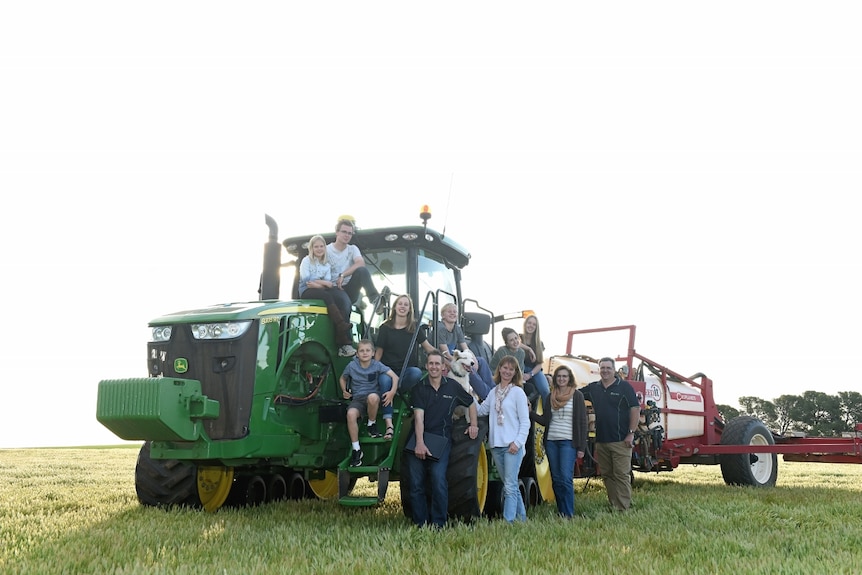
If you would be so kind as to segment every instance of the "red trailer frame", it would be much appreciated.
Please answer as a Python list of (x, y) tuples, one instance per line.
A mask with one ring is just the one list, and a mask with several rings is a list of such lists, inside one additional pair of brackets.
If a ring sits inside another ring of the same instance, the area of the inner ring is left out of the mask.
[[(781, 453), (786, 461), (840, 463), (862, 463), (862, 423), (856, 423), (854, 437), (787, 437), (771, 432), (775, 445), (750, 445), (720, 444), (725, 426), (714, 401), (712, 380), (700, 372), (688, 378), (636, 352), (635, 347), (636, 325), (620, 326), (569, 331), (566, 349), (568, 356), (573, 355), (573, 339), (579, 335), (618, 331), (628, 331), (628, 346), (626, 355), (615, 358), (617, 362), (625, 365), (630, 375), (634, 374), (634, 361), (639, 360), (652, 368), (653, 373), (659, 376), (664, 389), (668, 389), (668, 378), (688, 384), (699, 390), (702, 395), (704, 411), (700, 412), (662, 408), (662, 413), (671, 414), (703, 416), (704, 428), (701, 436), (670, 440), (665, 440), (654, 456), (658, 459), (656, 471), (675, 467), (681, 463), (717, 464), (721, 455)], [(646, 407), (646, 381), (627, 378), (641, 399), (642, 409)]]

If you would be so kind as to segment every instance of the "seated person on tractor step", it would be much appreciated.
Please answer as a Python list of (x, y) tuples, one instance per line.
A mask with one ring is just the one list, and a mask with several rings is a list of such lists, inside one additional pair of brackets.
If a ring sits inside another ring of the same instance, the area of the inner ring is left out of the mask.
[[(398, 377), (391, 369), (374, 358), (374, 346), (372, 340), (364, 339), (359, 342), (356, 355), (346, 367), (339, 381), (345, 399), (351, 399), (347, 412), (347, 424), (352, 447), (350, 467), (361, 466), (363, 454), (359, 442), (359, 419), (367, 413), (368, 421), (368, 435), (376, 438), (382, 436), (377, 427), (376, 418), (382, 401), (383, 405), (391, 405), (397, 389)], [(386, 375), (392, 383), (391, 389), (382, 394), (380, 390), (379, 377)]]

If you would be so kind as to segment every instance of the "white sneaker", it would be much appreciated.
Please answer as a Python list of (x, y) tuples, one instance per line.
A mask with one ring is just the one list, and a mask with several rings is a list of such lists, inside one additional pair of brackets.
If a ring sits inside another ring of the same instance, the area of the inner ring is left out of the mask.
[(350, 345), (344, 345), (339, 348), (338, 355), (341, 357), (350, 357), (356, 355), (356, 350)]

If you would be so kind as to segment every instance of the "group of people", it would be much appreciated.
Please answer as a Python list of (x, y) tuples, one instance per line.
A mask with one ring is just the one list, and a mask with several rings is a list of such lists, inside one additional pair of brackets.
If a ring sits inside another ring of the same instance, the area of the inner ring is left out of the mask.
[[(340, 218), (336, 227), (336, 239), (327, 245), (321, 235), (312, 237), (308, 245), (309, 254), (300, 263), (299, 296), (324, 300), (333, 323), (340, 356), (352, 357), (339, 380), (345, 400), (349, 399), (347, 421), (352, 450), (350, 466), (361, 466), (363, 454), (359, 442), (359, 420), (367, 418), (367, 435), (393, 440), (393, 403), (397, 391), (409, 391), (414, 417), (415, 448), (402, 459), (409, 473), (412, 520), (417, 526), (444, 527), (448, 513), (448, 485), (446, 480), (455, 408), (468, 407), (470, 424), (464, 432), (473, 440), (478, 436), (477, 416), (488, 416), (490, 450), (503, 484), (503, 519), (508, 522), (526, 521), (526, 509), (517, 484), (532, 420), (545, 426), (545, 443), (558, 513), (565, 518), (574, 517), (574, 463), (586, 454), (588, 434), (585, 400), (591, 400), (596, 418), (596, 455), (611, 506), (620, 511), (631, 506), (631, 452), (641, 408), (632, 386), (617, 375), (613, 358), (605, 357), (599, 361), (600, 379), (578, 390), (573, 372), (566, 366), (556, 368), (550, 382), (543, 372), (544, 359), (538, 319), (534, 314), (525, 318), (522, 334), (509, 327), (502, 330), (503, 343), (488, 362), (479, 357), (470, 372), (470, 382), (478, 401), (446, 373), (455, 351), (469, 349), (458, 319), (458, 308), (453, 302), (444, 305), (432, 339), (439, 347), (432, 345), (416, 320), (412, 299), (405, 293), (392, 302), (389, 317), (380, 325), (376, 342), (363, 338), (354, 350), (350, 310), (362, 289), (370, 301), (379, 303), (375, 311), (382, 314), (384, 297), (375, 287), (358, 248), (350, 243), (356, 227), (351, 219)], [(449, 439), (441, 453), (431, 453), (424, 441), (427, 432)], [(542, 399), (542, 414), (531, 408), (533, 391)], [(426, 356), (424, 374), (418, 363), (420, 347)], [(386, 423), (382, 434), (376, 422), (379, 414)]]
[(327, 244), (321, 235), (314, 235), (308, 242), (308, 255), (301, 260), (299, 271), (299, 296), (308, 299), (320, 299), (325, 303), (334, 327), (336, 343), (339, 347), (339, 356), (348, 357), (356, 354), (353, 344), (352, 326), (350, 319), (353, 302), (357, 300), (362, 289), (369, 301), (378, 301), (375, 312), (382, 315), (385, 295), (381, 296), (374, 284), (358, 247), (350, 243), (355, 232), (355, 225), (352, 219), (344, 217), (337, 220), (335, 241)]

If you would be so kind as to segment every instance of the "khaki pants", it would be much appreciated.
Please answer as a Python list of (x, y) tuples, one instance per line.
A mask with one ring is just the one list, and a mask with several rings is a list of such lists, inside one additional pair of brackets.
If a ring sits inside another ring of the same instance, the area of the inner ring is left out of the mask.
[(631, 484), (631, 466), (632, 448), (627, 446), (625, 441), (606, 443), (596, 443), (596, 453), (600, 474), (606, 489), (609, 502), (616, 510), (625, 511), (630, 507), (632, 495)]

